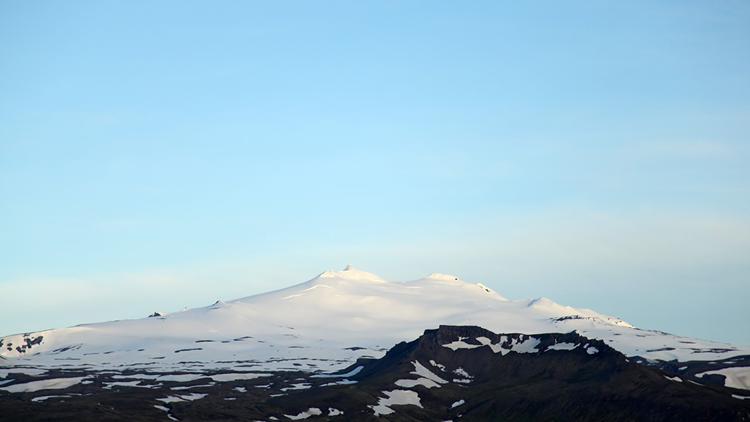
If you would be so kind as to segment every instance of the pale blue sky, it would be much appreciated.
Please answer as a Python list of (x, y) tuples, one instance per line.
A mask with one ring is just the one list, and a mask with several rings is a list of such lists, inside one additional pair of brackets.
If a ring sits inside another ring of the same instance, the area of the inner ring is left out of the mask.
[(414, 279), (431, 272), (445, 272), (482, 282), (511, 298), (547, 296), (559, 302), (614, 314), (640, 326), (700, 337), (750, 344), (750, 24), (750, 3), (745, 1), (513, 2), (158, 2), (110, 1), (32, 2), (0, 0), (0, 309), (0, 334), (109, 319), (142, 316), (156, 309), (169, 311), (282, 287), (350, 263), (394, 280)]

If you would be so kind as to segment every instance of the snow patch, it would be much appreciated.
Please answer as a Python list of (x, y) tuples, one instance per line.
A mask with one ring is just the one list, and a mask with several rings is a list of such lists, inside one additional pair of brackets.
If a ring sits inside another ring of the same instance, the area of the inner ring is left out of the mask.
[(129, 387), (150, 388), (153, 386), (149, 385), (140, 385), (141, 381), (139, 379), (134, 381), (111, 382), (103, 383), (105, 384), (104, 389), (111, 389), (115, 387)]
[(230, 373), (211, 375), (196, 373), (198, 374), (168, 374), (164, 375), (160, 374), (148, 374), (140, 373), (124, 375), (113, 375), (112, 378), (117, 379), (134, 379), (153, 380), (161, 382), (172, 382), (183, 383), (203, 379), (211, 379), (217, 382), (226, 382), (240, 380), (249, 380), (269, 376), (271, 375), (267, 373), (246, 373)]
[(695, 375), (698, 379), (708, 375), (716, 374), (725, 376), (725, 386), (732, 388), (750, 390), (750, 367), (734, 367), (732, 368), (725, 368), (717, 370), (708, 371), (696, 374)]
[(166, 404), (175, 402), (179, 402), (186, 401), (184, 400), (178, 396), (167, 396), (169, 397), (155, 399), (158, 401), (160, 401)]
[(444, 384), (448, 382), (435, 374), (425, 367), (419, 362), (415, 360), (411, 363), (414, 365), (415, 370), (410, 373), (417, 375), (421, 377), (426, 378), (439, 384)]
[(208, 394), (200, 393), (191, 393), (193, 394), (185, 395), (181, 395), (180, 397), (185, 400), (188, 401), (192, 401), (201, 399), (206, 397), (207, 395)]
[(171, 415), (170, 410), (170, 409), (164, 406), (160, 405), (154, 405), (154, 408), (161, 410), (167, 413), (167, 417), (171, 420), (174, 421), (178, 421), (180, 420)]
[(358, 373), (365, 367), (360, 365), (348, 372), (343, 374), (319, 374), (313, 375), (310, 377), (315, 378), (346, 378), (354, 376), (358, 374)]
[(441, 384), (444, 384), (448, 382), (435, 374), (425, 367), (419, 362), (415, 360), (411, 362), (415, 369), (410, 373), (421, 377), (415, 380), (407, 379), (401, 379), (394, 382), (398, 386), (406, 388), (411, 388), (420, 385), (428, 388), (440, 387)]
[(296, 415), (283, 415), (287, 418), (291, 420), (301, 420), (306, 419), (312, 416), (319, 416), (323, 414), (323, 412), (318, 408), (309, 408), (309, 409), (300, 413)]
[(65, 398), (74, 397), (71, 395), (50, 395), (48, 396), (41, 396), (35, 397), (30, 400), (33, 402), (39, 402), (44, 401), (51, 398)]
[(537, 348), (541, 341), (537, 338), (533, 337), (529, 337), (529, 338), (521, 342), (514, 344), (515, 338), (511, 343), (511, 351), (518, 353), (535, 353), (539, 351)]
[(160, 401), (166, 404), (176, 402), (193, 401), (205, 398), (208, 394), (198, 393), (191, 393), (193, 394), (181, 395), (169, 396), (165, 398), (160, 398), (155, 400)]
[(358, 382), (353, 380), (344, 379), (344, 380), (337, 381), (323, 384), (319, 385), (322, 387), (338, 385), (348, 385), (355, 384)]
[(479, 345), (469, 344), (461, 340), (457, 340), (459, 341), (454, 341), (450, 343), (442, 345), (442, 346), (450, 349), (454, 351), (458, 350), (459, 349), (473, 349), (478, 347), (482, 347), (482, 345)]
[(561, 343), (557, 343), (550, 346), (548, 346), (546, 350), (567, 350), (565, 351), (573, 350), (579, 346), (578, 344), (563, 342)]
[(463, 368), (460, 367), (452, 371), (456, 374), (464, 377), (465, 378), (472, 378), (474, 377), (467, 373)]
[(270, 374), (264, 373), (228, 373), (224, 374), (210, 375), (211, 379), (217, 382), (224, 382), (240, 380), (249, 380), (264, 377), (270, 376)]
[(390, 406), (399, 405), (414, 405), (422, 408), (419, 396), (416, 392), (409, 390), (402, 390), (399, 389), (395, 390), (382, 392), (386, 397), (379, 398), (378, 405), (368, 405), (373, 411), (376, 416), (392, 414), (395, 411)]
[(211, 382), (213, 383), (205, 384), (184, 386), (180, 386), (172, 387), (170, 389), (174, 391), (179, 391), (192, 389), (197, 388), (209, 388), (215, 385), (215, 383)]
[(338, 409), (334, 408), (328, 408), (328, 416), (339, 416), (344, 414), (344, 412)]
[(311, 388), (311, 385), (307, 383), (296, 383), (284, 388), (281, 388), (280, 391), (287, 392), (285, 391), (298, 390), (307, 389)]
[(80, 383), (83, 380), (87, 377), (74, 377), (72, 378), (58, 378), (35, 381), (27, 382), (29, 383), (16, 384), (5, 387), (0, 387), (0, 389), (11, 393), (34, 392), (36, 391), (52, 389), (64, 389)]
[(428, 388), (441, 387), (438, 383), (426, 378), (420, 378), (415, 380), (407, 379), (401, 379), (396, 381), (395, 385), (406, 388), (412, 388), (418, 385), (424, 386), (424, 387)]
[(518, 353), (534, 353), (538, 352), (537, 346), (539, 345), (541, 341), (535, 337), (531, 337), (521, 340), (515, 338), (511, 339), (509, 348), (503, 345), (506, 341), (506, 336), (501, 336), (500, 341), (497, 343), (493, 344), (489, 338), (485, 337), (478, 337), (475, 339), (484, 346), (488, 346), (495, 353), (499, 353), (504, 356), (512, 351)]
[(165, 375), (157, 376), (156, 380), (160, 381), (171, 382), (179, 382), (177, 383), (189, 382), (209, 377), (202, 374), (181, 374), (179, 375)]

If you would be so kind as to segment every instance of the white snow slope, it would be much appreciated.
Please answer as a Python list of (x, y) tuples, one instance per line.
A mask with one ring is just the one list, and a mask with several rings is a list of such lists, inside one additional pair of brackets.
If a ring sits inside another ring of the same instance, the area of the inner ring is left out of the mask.
[[(577, 331), (585, 336), (601, 339), (628, 356), (640, 356), (652, 360), (718, 360), (740, 355), (750, 355), (750, 349), (635, 328), (622, 320), (589, 310), (560, 305), (546, 298), (511, 301), (480, 284), (467, 283), (454, 276), (436, 274), (411, 282), (389, 282), (373, 274), (348, 267), (342, 271), (324, 273), (309, 281), (281, 290), (157, 317), (89, 324), (4, 337), (0, 349), (0, 366), (13, 367), (0, 372), (22, 372), (22, 367), (47, 368), (84, 368), (95, 370), (141, 369), (156, 372), (230, 369), (250, 371), (288, 370), (329, 371), (344, 368), (361, 356), (380, 357), (397, 342), (415, 340), (424, 330), (444, 325), (475, 325), (500, 333), (537, 333)], [(15, 348), (39, 336), (44, 338), (21, 353)]]

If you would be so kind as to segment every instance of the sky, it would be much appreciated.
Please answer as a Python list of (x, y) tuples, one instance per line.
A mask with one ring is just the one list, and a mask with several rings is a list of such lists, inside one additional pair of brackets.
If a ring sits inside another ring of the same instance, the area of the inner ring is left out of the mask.
[(484, 283), (512, 300), (545, 296), (558, 302), (621, 317), (637, 326), (750, 346), (750, 3), (744, 1), (456, 2), (388, 1), (265, 2), (115, 1), (30, 2), (0, 0), (0, 309), (0, 335), (106, 320), (143, 317), (156, 310), (173, 311), (286, 287), (349, 264), (401, 282), (439, 271)]

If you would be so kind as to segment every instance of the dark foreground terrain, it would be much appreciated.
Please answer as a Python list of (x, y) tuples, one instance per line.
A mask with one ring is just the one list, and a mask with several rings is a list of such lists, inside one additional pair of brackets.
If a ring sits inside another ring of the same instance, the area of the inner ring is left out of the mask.
[(279, 372), (254, 375), (213, 373), (151, 374), (140, 371), (109, 372), (49, 371), (42, 378), (13, 373), (1, 388), (43, 380), (83, 378), (69, 387), (25, 392), (0, 391), (0, 421), (67, 421), (328, 420), (358, 420), (431, 421), (437, 420), (564, 421), (750, 421), (750, 392), (713, 385), (701, 385), (690, 379), (677, 377), (666, 368), (649, 367), (632, 361), (600, 341), (588, 339), (575, 333), (534, 335), (493, 333), (481, 328), (443, 326), (436, 330), (429, 330), (413, 342), (396, 344), (382, 359), (363, 359), (338, 374), (327, 375), (304, 372)]

